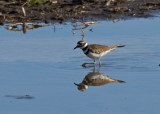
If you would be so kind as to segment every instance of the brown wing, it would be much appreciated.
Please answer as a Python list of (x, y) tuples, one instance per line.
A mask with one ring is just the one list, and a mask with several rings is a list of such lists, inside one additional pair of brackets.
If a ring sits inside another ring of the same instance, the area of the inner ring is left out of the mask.
[(112, 46), (108, 46), (96, 44), (91, 44), (89, 45), (88, 46), (90, 51), (94, 53), (100, 53), (106, 51), (112, 50), (117, 48), (120, 47), (124, 47), (124, 45), (118, 45)]
[(99, 72), (89, 72), (91, 73), (87, 74), (82, 82), (82, 83), (87, 85), (90, 86), (98, 86), (110, 83), (125, 83), (125, 81), (113, 79), (108, 76), (103, 74)]
[(100, 53), (106, 51), (108, 51), (112, 49), (110, 46), (101, 45), (95, 44), (91, 44), (89, 45), (88, 46), (90, 51), (94, 53)]

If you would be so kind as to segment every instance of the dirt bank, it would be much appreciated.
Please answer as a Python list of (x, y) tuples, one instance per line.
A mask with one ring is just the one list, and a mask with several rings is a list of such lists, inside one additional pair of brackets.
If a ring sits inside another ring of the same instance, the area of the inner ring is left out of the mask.
[(1, 26), (3, 23), (20, 22), (31, 22), (38, 21), (42, 22), (51, 23), (59, 22), (61, 23), (65, 21), (70, 21), (74, 22), (78, 21), (82, 22), (87, 20), (94, 21), (98, 19), (105, 20), (121, 19), (125, 19), (135, 17), (148, 17), (153, 16), (151, 12), (155, 11), (160, 9), (160, 0), (113, 0), (109, 1), (105, 0), (101, 0), (101, 2), (98, 0), (89, 0), (85, 1), (85, 0), (81, 1), (75, 0), (64, 0), (66, 1), (61, 0), (55, 1), (57, 0), (51, 0), (51, 2), (46, 4), (41, 4), (28, 5), (23, 2), (23, 0), (20, 2), (11, 2), (10, 0), (4, 1), (0, 0), (0, 20)]

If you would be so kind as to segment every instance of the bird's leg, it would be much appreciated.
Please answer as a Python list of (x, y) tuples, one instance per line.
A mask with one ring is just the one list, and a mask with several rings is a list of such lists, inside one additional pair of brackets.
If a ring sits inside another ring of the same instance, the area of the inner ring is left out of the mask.
[(93, 66), (93, 72), (95, 72), (95, 66)]
[(95, 59), (94, 60), (93, 64), (96, 64)]
[(99, 67), (101, 67), (101, 62), (99, 57)]
[(101, 67), (98, 67), (100, 68), (96, 71), (99, 73), (100, 73)]
[(82, 66), (85, 67), (86, 67), (86, 64), (94, 64), (95, 66), (96, 63), (94, 58), (94, 62), (92, 63), (83, 63)]

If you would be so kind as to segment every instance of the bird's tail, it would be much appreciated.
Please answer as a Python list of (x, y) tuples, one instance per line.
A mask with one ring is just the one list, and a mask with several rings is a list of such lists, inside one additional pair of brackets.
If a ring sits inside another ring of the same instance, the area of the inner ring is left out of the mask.
[(118, 49), (120, 47), (125, 47), (127, 45), (117, 45)]
[(127, 83), (125, 81), (119, 80), (115, 80), (119, 83)]
[(112, 49), (120, 48), (121, 47), (125, 47), (127, 45), (114, 45), (116, 46), (111, 46)]

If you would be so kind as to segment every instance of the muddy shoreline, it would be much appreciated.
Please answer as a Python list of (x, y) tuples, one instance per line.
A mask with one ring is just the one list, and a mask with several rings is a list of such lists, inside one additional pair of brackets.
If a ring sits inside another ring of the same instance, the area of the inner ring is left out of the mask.
[[(100, 1), (102, 2), (95, 1), (97, 0), (78, 2), (79, 3), (74, 3), (70, 1), (66, 2), (65, 3), (61, 1), (62, 2), (58, 1), (56, 3), (39, 5), (26, 5), (25, 6), (23, 2), (19, 3), (17, 2), (13, 2), (15, 3), (3, 1), (5, 2), (0, 2), (0, 24), (2, 25), (6, 23), (21, 22), (36, 22), (55, 23), (57, 22), (62, 23), (67, 21), (74, 22), (80, 22), (101, 20), (106, 20), (123, 19), (138, 18), (140, 17), (145, 18), (154, 16), (153, 13), (154, 12), (160, 9), (160, 0), (121, 0), (113, 1), (108, 5), (106, 5), (107, 1), (105, 0)], [(23, 12), (22, 6), (24, 8)], [(25, 15), (24, 16), (24, 11), (25, 11)]]

